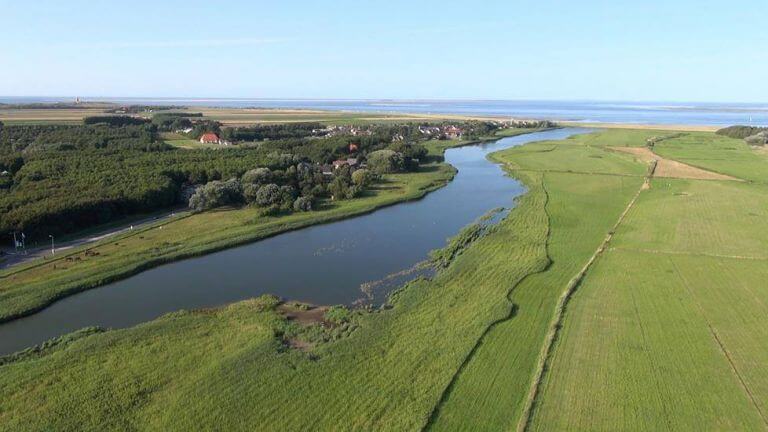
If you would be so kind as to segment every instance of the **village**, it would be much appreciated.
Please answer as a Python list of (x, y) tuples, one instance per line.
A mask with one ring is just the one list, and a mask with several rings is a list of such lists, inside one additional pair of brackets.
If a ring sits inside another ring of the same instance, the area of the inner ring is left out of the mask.
[[(465, 138), (469, 134), (475, 131), (475, 126), (471, 123), (427, 123), (418, 125), (417, 129), (420, 139), (456, 140)], [(328, 138), (342, 136), (362, 137), (371, 136), (375, 133), (376, 124), (366, 125), (329, 125), (323, 128), (312, 129), (308, 138)], [(512, 128), (549, 128), (557, 125), (548, 121), (510, 119), (503, 121), (494, 120), (474, 123), (482, 123), (486, 129), (498, 130)], [(201, 134), (197, 140), (202, 144), (215, 144), (223, 146), (230, 146), (237, 143), (232, 140), (223, 139), (218, 133), (209, 131)], [(194, 133), (195, 128), (188, 127), (174, 131), (179, 134), (189, 135)], [(406, 140), (405, 135), (396, 133), (392, 137), (393, 142)]]

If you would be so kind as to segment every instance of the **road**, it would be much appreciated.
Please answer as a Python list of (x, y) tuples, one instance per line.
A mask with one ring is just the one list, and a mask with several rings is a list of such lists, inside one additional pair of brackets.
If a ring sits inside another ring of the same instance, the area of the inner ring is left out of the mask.
[[(166, 213), (134, 221), (118, 227), (114, 227), (99, 233), (56, 244), (55, 250), (57, 254), (64, 253), (69, 250), (77, 247), (97, 242), (106, 238), (129, 231), (142, 228), (161, 220), (173, 217), (185, 211), (185, 208), (178, 208)], [(2, 260), (0, 263), (0, 269), (4, 269), (31, 261), (38, 258), (52, 255), (50, 244), (27, 249), (26, 254), (14, 252), (12, 248), (4, 247), (0, 249)]]

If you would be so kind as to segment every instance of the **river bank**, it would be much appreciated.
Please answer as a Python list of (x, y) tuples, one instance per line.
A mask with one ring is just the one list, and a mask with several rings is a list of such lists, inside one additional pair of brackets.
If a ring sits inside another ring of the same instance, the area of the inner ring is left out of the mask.
[[(6, 275), (6, 280), (31, 281), (26, 287), (29, 295), (40, 295), (41, 291), (33, 288), (42, 286), (50, 295), (49, 300), (23, 312), (28, 315), (72, 294), (111, 283), (139, 274), (139, 278), (131, 289), (155, 297), (169, 284), (177, 284), (172, 275), (197, 271), (199, 264), (189, 263), (178, 269), (164, 269), (162, 280), (143, 280), (142, 271), (182, 259), (199, 256), (264, 239), (319, 223), (329, 223), (352, 216), (358, 216), (389, 205), (419, 199), (431, 191), (443, 186), (453, 177), (455, 170), (446, 164), (435, 164), (425, 167), (422, 173), (396, 175), (374, 196), (340, 203), (339, 207), (321, 212), (277, 218), (254, 227), (253, 210), (247, 209), (204, 213), (114, 239), (82, 253), (78, 252), (15, 274)], [(402, 270), (423, 259), (429, 249), (440, 247), (447, 237), (454, 235), (460, 228), (489, 209), (498, 207), (496, 198), (477, 198), (474, 208), (471, 204), (461, 218), (441, 224), (446, 226), (437, 230), (433, 227), (424, 232), (435, 231), (428, 248), (411, 257), (407, 250), (399, 254), (404, 256), (399, 262), (391, 262), (380, 271), (364, 275), (340, 266), (336, 273), (358, 278), (345, 284), (357, 292), (359, 284)], [(248, 278), (228, 283), (235, 294), (189, 304), (154, 306), (161, 302), (157, 298), (148, 305), (144, 300), (135, 305), (150, 319), (166, 311), (187, 307), (214, 305), (243, 298), (242, 291), (257, 280)], [(226, 282), (230, 274), (247, 272), (243, 269), (226, 271), (227, 266), (245, 259), (226, 257), (196, 279), (208, 281), (197, 289), (199, 297), (205, 297), (211, 288)], [(70, 318), (58, 316), (54, 322), (67, 322), (76, 316), (76, 321), (90, 313), (98, 316), (107, 312), (104, 304), (111, 302), (103, 299), (90, 309), (82, 304), (68, 308)], [(328, 295), (320, 298), (306, 298), (297, 287), (286, 297), (325, 304), (348, 303), (349, 294)], [(448, 148), (470, 144), (466, 142), (435, 141), (428, 144), (433, 155), (440, 155)], [(330, 291), (339, 281), (314, 276), (303, 281), (308, 286), (325, 283)], [(344, 227), (335, 237), (349, 235), (353, 243), (369, 235), (365, 231), (352, 235), (353, 230)], [(131, 319), (115, 323), (83, 322), (83, 326), (99, 324), (125, 326), (137, 322)], [(308, 244), (293, 252), (297, 256), (311, 252), (312, 245)], [(419, 241), (424, 234), (417, 231), (402, 241)], [(29, 320), (23, 319), (12, 326), (22, 333)], [(286, 285), (284, 280), (263, 281), (269, 285)], [(388, 224), (387, 215), (380, 220), (374, 229)], [(308, 272), (321, 275), (327, 267), (320, 267)], [(121, 311), (126, 308), (124, 298), (117, 301)], [(270, 256), (259, 256), (258, 263), (270, 261)], [(414, 224), (404, 213), (402, 224)], [(532, 130), (518, 130), (516, 135), (527, 134)], [(339, 254), (333, 248), (320, 253)], [(320, 259), (309, 255), (303, 260), (310, 261)], [(322, 251), (327, 245), (318, 244), (315, 249)], [(193, 280), (180, 284), (185, 286), (197, 283)], [(467, 175), (472, 175), (473, 167), (469, 165)], [(149, 245), (149, 259), (143, 255)], [(328, 239), (323, 241), (332, 245), (335, 240)], [(421, 224), (435, 223), (430, 218)], [(379, 248), (384, 249), (392, 246), (382, 244)], [(165, 250), (153, 251), (158, 245)], [(183, 291), (171, 297), (184, 296)], [(85, 299), (98, 295), (90, 293)], [(285, 256), (288, 261), (296, 258)], [(382, 262), (393, 261), (389, 257)], [(471, 196), (466, 202), (473, 203)], [(69, 287), (58, 282), (69, 283)]]

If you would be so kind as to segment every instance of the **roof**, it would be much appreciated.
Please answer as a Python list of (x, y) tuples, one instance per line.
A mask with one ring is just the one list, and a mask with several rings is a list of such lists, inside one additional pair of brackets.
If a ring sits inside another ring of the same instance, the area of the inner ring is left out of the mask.
[(219, 139), (219, 137), (214, 133), (204, 133), (200, 138), (200, 140), (205, 141), (218, 141)]

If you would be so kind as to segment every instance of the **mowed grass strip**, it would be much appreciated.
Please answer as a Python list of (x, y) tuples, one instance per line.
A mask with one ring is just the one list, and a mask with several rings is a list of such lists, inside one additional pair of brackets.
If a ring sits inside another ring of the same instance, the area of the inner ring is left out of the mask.
[(441, 407), (431, 430), (501, 430), (514, 428), (521, 413), (541, 348), (553, 317), (558, 299), (570, 280), (591, 257), (642, 183), (642, 178), (558, 173), (545, 173), (543, 183), (549, 196), (548, 208), (550, 224), (548, 251), (552, 263), (544, 272), (531, 275), (512, 291), (510, 299), (515, 305), (515, 313), (511, 319), (493, 327), (483, 340), (474, 356), (458, 377)]
[[(472, 356), (459, 372), (434, 414), (430, 430), (501, 430), (514, 428), (521, 415), (541, 349), (551, 324), (557, 302), (569, 282), (585, 264), (602, 242), (632, 198), (641, 187), (646, 166), (629, 158), (617, 157), (601, 149), (583, 143), (595, 141), (593, 135), (571, 137), (567, 142), (547, 142), (528, 145), (496, 153), (492, 157), (512, 168), (523, 169), (514, 175), (541, 176), (541, 187), (529, 186), (529, 193), (546, 193), (549, 228), (547, 249), (551, 264), (544, 272), (530, 275), (511, 291), (510, 300), (516, 306), (512, 318), (493, 326), (480, 342)], [(557, 172), (531, 172), (554, 166), (589, 170), (598, 169), (611, 175), (592, 175)], [(556, 153), (558, 148), (567, 148), (566, 152)], [(594, 155), (606, 156), (597, 159)]]
[[(745, 300), (754, 295), (755, 286), (749, 285), (767, 271), (765, 262), (732, 260), (746, 272), (746, 278), (712, 279), (719, 271), (713, 262), (725, 263), (725, 259), (660, 255), (643, 252), (614, 250), (606, 253), (595, 265), (571, 301), (539, 402), (535, 408), (531, 430), (552, 431), (566, 430), (603, 431), (630, 430), (765, 430), (766, 425), (754, 401), (765, 404), (765, 380), (759, 371), (764, 367), (768, 350), (764, 341), (766, 323), (765, 304), (751, 305)], [(741, 314), (749, 316), (727, 325), (728, 331), (717, 329), (718, 321), (725, 323)], [(736, 359), (738, 373), (731, 365), (724, 349)], [(689, 278), (693, 274), (700, 275), (694, 286)], [(742, 300), (730, 305), (719, 300)], [(739, 375), (743, 375), (750, 389), (745, 388)], [(725, 349), (718, 342), (713, 331), (723, 340)], [(728, 336), (740, 342), (731, 342)]]

